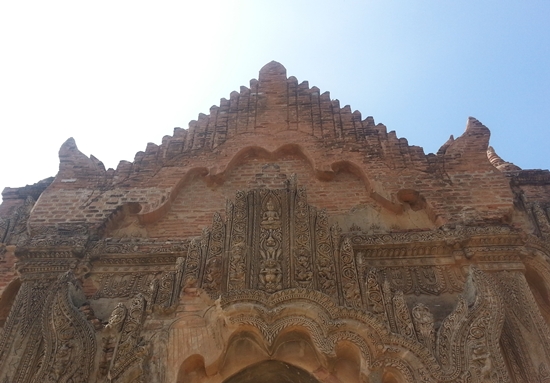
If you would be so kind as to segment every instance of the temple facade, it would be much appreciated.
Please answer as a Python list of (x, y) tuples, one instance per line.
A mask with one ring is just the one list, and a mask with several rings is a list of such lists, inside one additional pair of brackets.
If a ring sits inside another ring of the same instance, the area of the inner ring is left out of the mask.
[(436, 154), (428, 154), (391, 131), (334, 100), (306, 82), (299, 83), (276, 61), (261, 68), (258, 78), (189, 124), (189, 129), (177, 129), (159, 145), (150, 144), (130, 162), (121, 161), (116, 170), (106, 169), (97, 158), (84, 156), (71, 138), (59, 150), (60, 166), (56, 176), (22, 188), (5, 188), (0, 209), (0, 383), (40, 382), (265, 383), (422, 383), (550, 382), (550, 171), (522, 169), (501, 159), (489, 145), (490, 132), (480, 121), (469, 117), (464, 134), (443, 144)]

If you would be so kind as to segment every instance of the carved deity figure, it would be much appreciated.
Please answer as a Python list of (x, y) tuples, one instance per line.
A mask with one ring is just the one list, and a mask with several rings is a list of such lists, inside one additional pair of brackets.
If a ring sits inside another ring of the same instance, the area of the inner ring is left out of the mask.
[(245, 266), (245, 261), (244, 257), (245, 253), (245, 249), (244, 245), (239, 243), (234, 245), (231, 250), (230, 257), (230, 262), (229, 279), (232, 281), (237, 281), (244, 280), (246, 267)]
[(272, 259), (266, 259), (262, 264), (262, 266), (259, 277), (261, 283), (264, 287), (267, 292), (273, 292), (282, 289), (282, 272), (281, 268), (279, 264), (276, 260)]
[(435, 344), (435, 340), (434, 319), (432, 314), (427, 306), (421, 303), (419, 303), (413, 307), (412, 312), (413, 321), (418, 335), (427, 348), (433, 351)]
[(354, 304), (358, 304), (361, 300), (361, 294), (358, 286), (353, 282), (348, 282), (344, 287), (344, 294), (347, 301), (350, 302)]
[(207, 290), (212, 290), (214, 291), (219, 289), (222, 277), (221, 273), (221, 261), (219, 257), (214, 257), (207, 261), (206, 270), (204, 279), (204, 283), (203, 287)]
[(377, 279), (377, 269), (372, 269), (368, 271), (366, 283), (367, 299), (369, 309), (373, 314), (377, 315), (381, 315), (385, 314), (384, 302), (380, 285)]
[(391, 277), (391, 281), (395, 289), (398, 290), (405, 291), (407, 286), (407, 280), (406, 269), (402, 268), (393, 268), (389, 269), (389, 276)]
[(278, 260), (282, 252), (271, 233), (265, 242), (264, 249), (260, 249), (260, 254), (262, 259), (259, 277), (260, 282), (264, 289), (269, 292), (273, 292), (282, 289), (282, 272), (280, 264)]
[(330, 261), (327, 257), (319, 257), (318, 262), (319, 271), (318, 274), (321, 286), (325, 291), (332, 291), (335, 286), (334, 277), (335, 279), (334, 270)]
[(267, 229), (272, 229), (280, 227), (280, 216), (272, 200), (270, 198), (266, 204), (266, 209), (262, 216), (261, 226)]
[(298, 281), (306, 282), (307, 281), (311, 281), (313, 275), (310, 264), (309, 259), (309, 255), (306, 249), (301, 248), (297, 252), (297, 274), (296, 276)]

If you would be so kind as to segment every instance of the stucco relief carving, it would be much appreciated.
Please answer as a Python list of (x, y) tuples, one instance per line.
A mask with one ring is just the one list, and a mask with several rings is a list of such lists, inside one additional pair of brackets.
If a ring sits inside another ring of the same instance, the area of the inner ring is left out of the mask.
[(140, 382), (144, 381), (143, 370), (141, 365), (147, 353), (147, 343), (141, 333), (145, 318), (146, 306), (147, 302), (143, 296), (139, 295), (132, 299), (129, 308), (121, 303), (117, 304), (110, 317), (108, 323), (102, 332), (103, 355), (100, 364), (100, 370), (99, 377), (100, 381), (107, 381), (111, 382), (128, 381)]
[[(38, 283), (26, 282), (16, 300), (6, 327), (4, 329), (0, 343), (0, 380), (12, 382), (44, 381), (49, 382), (88, 382), (93, 374), (95, 353), (97, 348), (94, 328), (83, 313), (78, 309), (85, 300), (72, 273), (64, 273), (55, 280), (45, 281)], [(28, 320), (21, 320), (26, 317), (31, 306), (33, 311)], [(13, 364), (13, 358), (17, 355), (19, 364)], [(34, 296), (38, 289), (42, 289), (42, 294)]]
[[(48, 339), (41, 336), (44, 327), (32, 319), (30, 313), (47, 309), (40, 305), (52, 298), (55, 272), (69, 266), (85, 276), (96, 262), (99, 267), (93, 276), (98, 288), (89, 298), (93, 301), (108, 299), (131, 299), (125, 303), (119, 303), (101, 325), (92, 326), (85, 316), (81, 326), (86, 325), (98, 356), (97, 364), (82, 369), (100, 381), (160, 381), (157, 374), (167, 377), (166, 365), (155, 356), (167, 349), (165, 358), (170, 358), (170, 325), (182, 310), (187, 310), (185, 299), (195, 299), (206, 312), (215, 306), (224, 320), (207, 321), (204, 332), (214, 334), (218, 352), (222, 352), (231, 333), (241, 328), (255, 328), (268, 349), (290, 329), (302, 329), (311, 339), (312, 347), (328, 357), (335, 357), (340, 342), (349, 342), (359, 350), (363, 373), (367, 376), (390, 371), (404, 381), (441, 382), (495, 382), (534, 376), (544, 379), (545, 370), (531, 357), (506, 349), (524, 346), (519, 339), (522, 329), (547, 337), (548, 330), (525, 283), (515, 274), (500, 274), (498, 284), (504, 293), (496, 289), (497, 284), (487, 272), (455, 265), (456, 260), (477, 260), (481, 263), (518, 261), (523, 254), (510, 259), (517, 239), (504, 228), (476, 230), (468, 228), (388, 236), (363, 236), (360, 232), (346, 233), (337, 225), (330, 226), (326, 212), (308, 204), (306, 190), (292, 178), (284, 189), (256, 189), (237, 192), (235, 200), (228, 202), (225, 214), (214, 214), (211, 226), (204, 229), (202, 235), (185, 242), (171, 244), (137, 240), (133, 242), (102, 240), (78, 251), (68, 250), (40, 254), (56, 261), (47, 264), (31, 250), (21, 250), (21, 270), (35, 276), (21, 288), (13, 318), (5, 325), (11, 341), (24, 337), (26, 367), (8, 370), (11, 377), (25, 381), (33, 366), (42, 366), (40, 360), (52, 360), (51, 370), (40, 369), (45, 379), (59, 379), (71, 375), (74, 362), (68, 351), (87, 342), (68, 336), (56, 342), (56, 348), (47, 355)], [(436, 321), (434, 307), (422, 301), (427, 296), (438, 299), (458, 298), (454, 310)], [(462, 257), (464, 248), (474, 249), (472, 258)], [(146, 257), (156, 266), (152, 269), (143, 268)], [(40, 339), (38, 348), (30, 348), (30, 339)], [(149, 339), (164, 339), (164, 347), (148, 341)], [(40, 275), (50, 275), (49, 282), (41, 282)], [(69, 325), (54, 321), (55, 329)], [(502, 304), (501, 293), (509, 297), (506, 304)], [(445, 258), (435, 259), (432, 254), (443, 254)], [(484, 253), (497, 256), (485, 259)], [(526, 321), (525, 312), (533, 313)]]
[[(191, 240), (186, 254), (183, 275), (183, 285), (193, 285), (203, 289), (214, 299), (224, 292), (248, 289), (259, 289), (270, 293), (295, 286), (320, 290), (352, 307), (362, 307), (361, 279), (356, 263), (356, 257), (349, 238), (341, 241), (341, 230), (337, 227), (329, 227), (326, 212), (320, 211), (307, 204), (306, 188), (297, 186), (293, 177), (285, 189), (257, 189), (237, 192), (234, 201), (228, 202), (224, 218), (219, 214), (214, 215), (212, 225), (204, 230), (202, 236)], [(103, 286), (98, 294), (110, 294)], [(342, 289), (337, 289), (338, 280), (342, 282)], [(139, 292), (137, 287), (128, 291)], [(339, 267), (335, 267), (339, 258)]]
[[(385, 304), (379, 305), (384, 317), (354, 309), (347, 309), (330, 301), (319, 300), (301, 290), (285, 290), (273, 295), (230, 294), (222, 302), (230, 317), (231, 323), (257, 327), (269, 346), (288, 327), (302, 327), (306, 329), (316, 347), (328, 355), (333, 355), (334, 345), (333, 341), (342, 338), (337, 335), (348, 328), (354, 320), (361, 322), (366, 330), (363, 334), (351, 331), (360, 337), (353, 340), (367, 357), (369, 367), (372, 371), (385, 366), (385, 351), (400, 356), (406, 349), (413, 357), (407, 361), (401, 360), (400, 371), (414, 381), (421, 378), (411, 371), (422, 370), (424, 375), (421, 381), (434, 382), (467, 379), (478, 382), (490, 382), (506, 381), (510, 379), (500, 350), (499, 339), (504, 317), (504, 309), (491, 277), (476, 268), (470, 271), (464, 297), (459, 300), (455, 309), (444, 321), (437, 333), (434, 328), (433, 316), (428, 307), (419, 303), (411, 310), (404, 301), (402, 292), (380, 289), (382, 296), (391, 295), (384, 300), (391, 304), (391, 312)], [(306, 300), (310, 302), (307, 306), (310, 314), (298, 316), (300, 300)], [(250, 304), (247, 314), (241, 314), (233, 305), (238, 302)], [(310, 319), (316, 309), (327, 314), (321, 314), (327, 319), (320, 321)], [(465, 347), (472, 351), (467, 358), (460, 350)], [(392, 315), (394, 320), (387, 320)], [(395, 328), (391, 329), (393, 321)]]
[(7, 217), (0, 217), (0, 242), (6, 244), (11, 244), (22, 243), (28, 239), (28, 233), (27, 222), (35, 202), (34, 197), (28, 196), (23, 204), (15, 209), (11, 215)]
[(176, 129), (173, 135), (139, 153), (133, 163), (122, 162), (117, 170), (105, 170), (97, 159), (84, 156), (70, 139), (61, 147), (59, 176), (32, 186), (4, 190), (0, 216), (0, 383), (77, 382), (225, 383), (253, 365), (268, 366), (266, 359), (308, 375), (308, 382), (331, 383), (421, 382), (425, 383), (550, 382), (550, 171), (503, 168), (488, 150), (489, 130), (471, 117), (465, 134), (444, 144), (436, 154), (426, 154), (387, 131), (386, 127), (349, 109), (316, 88), (287, 77), (284, 67), (274, 61), (262, 69), (260, 76), (185, 129)]

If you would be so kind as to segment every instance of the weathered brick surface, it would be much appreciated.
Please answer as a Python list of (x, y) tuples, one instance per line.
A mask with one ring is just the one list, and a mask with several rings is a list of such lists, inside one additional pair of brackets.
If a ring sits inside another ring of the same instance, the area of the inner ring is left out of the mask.
[[(303, 157), (304, 165), (283, 174), (310, 172), (298, 179), (309, 184), (311, 199), (326, 189), (319, 179), (332, 178), (336, 170), (355, 173), (354, 182), (361, 179), (363, 187), (348, 195), (343, 190), (333, 199), (322, 199), (318, 205), (335, 211), (348, 210), (354, 206), (374, 201), (369, 196), (373, 191), (395, 204), (395, 193), (401, 189), (416, 189), (425, 197), (439, 223), (487, 220), (508, 220), (512, 206), (512, 196), (506, 178), (489, 163), (485, 154), (489, 136), (488, 129), (475, 120), (470, 120), (465, 134), (450, 144), (444, 154), (430, 158), (418, 147), (409, 147), (405, 139), (398, 139), (393, 132), (387, 133), (383, 125), (375, 125), (371, 117), (363, 120), (358, 112), (351, 113), (349, 107), (339, 108), (326, 92), (320, 96), (317, 88), (309, 88), (306, 82), (298, 85), (293, 77), (287, 79), (284, 68), (273, 62), (262, 69), (259, 81), (252, 81), (250, 89), (242, 88), (240, 93), (232, 93), (230, 100), (222, 100), (219, 108), (212, 108), (210, 116), (201, 115), (198, 121), (190, 123), (189, 131), (176, 130), (173, 137), (165, 137), (161, 146), (149, 144), (145, 152), (138, 153), (133, 164), (122, 162), (116, 171), (105, 171), (101, 163), (94, 158), (87, 158), (78, 151), (72, 139), (66, 142), (60, 150), (60, 172), (35, 209), (30, 221), (30, 226), (51, 225), (62, 223), (87, 223), (98, 226), (118, 207), (127, 202), (137, 202), (143, 205), (142, 216), (176, 200), (181, 201), (180, 192), (187, 193), (194, 206), (200, 206), (202, 196), (209, 203), (215, 195), (231, 199), (232, 191), (251, 182), (257, 170), (246, 173), (246, 161), (285, 162), (279, 153), (292, 152)], [(191, 230), (197, 235), (211, 211), (205, 211), (202, 218), (187, 216)], [(209, 186), (201, 193), (194, 195), (200, 178)], [(150, 218), (145, 216), (144, 222), (154, 221), (162, 215), (162, 211)], [(327, 200), (336, 202), (340, 207), (323, 206)], [(228, 183), (221, 192), (217, 184), (224, 182)], [(335, 184), (333, 180), (325, 182), (329, 189)]]
[[(359, 112), (352, 112), (348, 106), (341, 108), (338, 101), (305, 82), (298, 84), (294, 77), (287, 78), (285, 68), (274, 61), (261, 69), (259, 80), (252, 80), (249, 88), (243, 87), (211, 110), (209, 115), (200, 115), (197, 121), (192, 121), (188, 130), (176, 128), (173, 136), (163, 137), (161, 145), (148, 144), (145, 152), (138, 152), (133, 163), (122, 161), (116, 170), (105, 170), (101, 162), (80, 153), (71, 138), (60, 149), (60, 171), (53, 182), (42, 195), (29, 220), (29, 229), (75, 223), (100, 228), (117, 209), (128, 203), (140, 203), (139, 223), (148, 227), (148, 233), (157, 236), (197, 235), (209, 223), (214, 210), (223, 212), (225, 200), (233, 197), (236, 190), (245, 188), (257, 178), (265, 164), (276, 164), (285, 176), (297, 173), (299, 182), (307, 186), (311, 204), (335, 214), (343, 214), (366, 204), (389, 214), (401, 214), (408, 207), (396, 198), (399, 190), (410, 189), (417, 191), (426, 201), (426, 213), (434, 225), (485, 222), (511, 222), (514, 197), (507, 175), (494, 167), (486, 156), (490, 131), (478, 121), (470, 118), (463, 135), (446, 143), (436, 155), (425, 155), (421, 148), (412, 146), (369, 117), (363, 120)], [(174, 229), (179, 225), (186, 229)]]
[(512, 185), (521, 190), (522, 197), (525, 202), (545, 202), (550, 203), (550, 171), (546, 170), (521, 170), (519, 171), (513, 171), (509, 173)]
[(13, 188), (7, 187), (2, 192), (2, 197), (3, 201), (0, 207), (0, 217), (7, 217), (13, 214), (18, 207), (22, 206), (29, 197), (34, 201), (38, 200), (43, 191), (53, 182), (54, 178), (50, 177), (34, 184), (18, 188)]
[[(490, 131), (473, 117), (468, 120), (465, 132), (455, 140), (452, 136), (435, 154), (427, 154), (372, 120), (330, 98), (329, 94), (287, 75), (284, 67), (273, 61), (260, 70), (260, 76), (189, 125), (136, 154), (134, 162), (122, 161), (116, 170), (106, 170), (98, 159), (81, 154), (72, 138), (59, 149), (60, 169), (55, 179), (18, 189), (6, 189), (0, 211), (0, 327), (5, 334), (0, 356), (2, 382), (45, 376), (73, 379), (66, 368), (86, 354), (77, 370), (85, 372), (95, 359), (93, 380), (162, 381), (228, 382), (227, 378), (261, 360), (299, 361), (300, 366), (326, 382), (401, 381), (452, 381), (468, 375), (474, 381), (505, 381), (511, 372), (515, 381), (539, 381), (545, 376), (530, 365), (547, 366), (550, 347), (546, 341), (550, 287), (550, 171), (522, 170), (500, 158), (489, 145)], [(397, 378), (378, 369), (403, 365), (410, 378)], [(227, 218), (222, 215), (240, 190), (247, 193)], [(78, 309), (95, 331), (97, 347), (92, 345), (81, 315), (73, 309)], [(507, 371), (504, 360), (527, 363)], [(244, 340), (255, 344), (232, 348)], [(42, 366), (53, 370), (48, 376)]]
[(374, 207), (375, 203), (365, 192), (365, 187), (362, 181), (355, 175), (345, 172), (339, 173), (330, 181), (322, 181), (316, 178), (313, 171), (305, 159), (294, 155), (286, 155), (274, 161), (277, 165), (273, 165), (266, 159), (252, 158), (237, 166), (227, 175), (227, 179), (222, 185), (210, 187), (200, 177), (196, 177), (183, 187), (166, 216), (152, 225), (148, 232), (151, 237), (166, 237), (193, 236), (199, 234), (202, 228), (210, 225), (214, 212), (224, 212), (226, 200), (233, 200), (237, 191), (257, 187), (285, 188), (285, 183), (292, 174), (296, 175), (299, 184), (305, 186), (309, 192), (308, 201), (314, 206), (327, 209), (330, 215), (343, 214), (358, 206), (370, 205)]

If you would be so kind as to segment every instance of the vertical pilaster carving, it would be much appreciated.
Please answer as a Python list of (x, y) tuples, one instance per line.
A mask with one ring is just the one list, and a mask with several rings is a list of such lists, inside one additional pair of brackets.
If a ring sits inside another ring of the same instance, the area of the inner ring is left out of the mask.
[[(0, 336), (0, 377), (2, 381), (13, 382), (26, 382), (32, 377), (38, 364), (44, 358), (44, 343), (42, 337), (42, 328), (41, 317), (46, 299), (53, 288), (55, 281), (49, 280), (23, 282)], [(36, 310), (36, 312), (29, 311), (32, 309)]]
[(102, 344), (102, 351), (97, 373), (99, 382), (106, 379), (114, 355), (114, 351), (118, 343), (123, 325), (127, 315), (127, 307), (122, 303), (118, 303), (110, 316), (107, 324), (104, 328), (101, 340)]
[(248, 221), (247, 198), (245, 191), (239, 191), (236, 193), (235, 204), (229, 204), (228, 212), (233, 213), (227, 216), (231, 216), (230, 238), (228, 291), (246, 289), (247, 250), (247, 225)]
[(340, 264), (342, 288), (344, 301), (346, 306), (357, 308), (361, 308), (362, 306), (361, 292), (359, 286), (358, 276), (353, 249), (351, 245), (350, 239), (346, 237), (341, 244), (340, 255), (341, 264)]
[(160, 307), (164, 309), (168, 308), (172, 305), (173, 301), (173, 291), (176, 287), (176, 271), (170, 271), (163, 274), (160, 279), (155, 279), (152, 283), (151, 288), (152, 292), (151, 297), (152, 306)]
[(508, 314), (505, 320), (501, 341), (501, 345), (505, 359), (508, 363), (510, 373), (515, 380), (528, 382), (536, 376), (536, 372), (528, 354), (523, 351), (527, 350), (527, 346), (522, 338), (517, 336), (517, 323)]
[(392, 293), (390, 284), (388, 280), (384, 279), (382, 286), (382, 293), (385, 309), (388, 319), (389, 327), (392, 332), (398, 333), (398, 329), (396, 321), (396, 315), (392, 301)]
[(342, 280), (341, 271), (342, 267), (340, 257), (340, 252), (341, 236), (342, 230), (336, 222), (335, 224), (330, 227), (330, 233), (332, 248), (332, 255), (335, 266), (335, 270), (336, 286), (338, 294), (338, 301), (340, 305), (344, 305), (344, 296), (342, 288)]
[(334, 259), (332, 255), (332, 248), (326, 210), (321, 210), (317, 212), (315, 224), (316, 242), (317, 270), (317, 274), (319, 289), (326, 294), (336, 300), (337, 300), (336, 278), (335, 274)]
[(175, 265), (174, 270), (163, 273), (160, 279), (155, 279), (151, 282), (149, 298), (150, 302), (149, 309), (166, 313), (172, 311), (179, 300), (179, 296), (181, 291), (184, 275), (185, 258), (181, 257), (178, 257)]
[(496, 281), (487, 274), (472, 266), (466, 288), (465, 295), (469, 300), (469, 316), (464, 334), (466, 335), (466, 342), (463, 349), (466, 353), (469, 369), (473, 382), (483, 383), (488, 382), (510, 382), (510, 377), (500, 350), (500, 338), (505, 316), (504, 307), (496, 287)]
[(185, 262), (183, 281), (185, 286), (195, 286), (198, 282), (200, 269), (201, 259), (201, 241), (197, 238), (193, 238), (190, 243), (188, 253)]
[(92, 372), (96, 349), (95, 330), (74, 304), (80, 305), (85, 299), (80, 291), (80, 299), (75, 295), (78, 293), (72, 273), (65, 273), (58, 280), (55, 293), (49, 296), (45, 304), (45, 310), (42, 317), (43, 322), (42, 329), (44, 337), (44, 354), (43, 361), (33, 381), (50, 382), (66, 382), (83, 383), (87, 382)]
[[(549, 342), (550, 334), (547, 324), (541, 314), (523, 273), (516, 271), (503, 271), (498, 273), (498, 280), (502, 295), (506, 297), (504, 303), (506, 312), (505, 329), (503, 336), (503, 343), (510, 347), (503, 348), (507, 360), (511, 361), (512, 366), (518, 365), (517, 369), (512, 369), (513, 374), (520, 377), (526, 376), (528, 380), (533, 381), (537, 379), (538, 373), (536, 367), (542, 359), (547, 364), (550, 357), (550, 346)], [(532, 341), (525, 342), (526, 338)]]
[(258, 287), (267, 292), (271, 293), (283, 289), (283, 256), (283, 232), (281, 216), (282, 212), (281, 206), (282, 202), (278, 197), (275, 192), (266, 190), (260, 193), (261, 212), (262, 210), (259, 232), (259, 260)]
[(293, 234), (294, 240), (294, 279), (299, 287), (308, 288), (313, 288), (313, 279), (311, 245), (311, 235), (310, 214), (309, 207), (307, 203), (306, 191), (304, 187), (299, 187), (296, 193), (294, 205), (294, 230)]
[(439, 329), (437, 339), (437, 357), (444, 370), (448, 369), (452, 366), (452, 362), (456, 353), (460, 349), (454, 349), (456, 333), (460, 328), (461, 324), (465, 321), (468, 312), (467, 303), (463, 296), (460, 296), (454, 310), (443, 321)]
[(222, 256), (224, 252), (224, 248), (225, 226), (219, 213), (215, 213), (214, 215), (207, 255), (203, 282), (202, 287), (213, 299), (221, 294), (222, 270)]
[(395, 292), (392, 300), (393, 302), (393, 307), (395, 316), (396, 326), (400, 334), (410, 339), (415, 340), (417, 339), (415, 331), (409, 310), (404, 298), (403, 292), (399, 290)]
[(377, 269), (373, 268), (368, 271), (366, 281), (366, 289), (367, 307), (370, 312), (382, 323), (389, 323), (386, 311), (382, 289), (378, 281), (377, 274)]
[(540, 234), (544, 239), (550, 237), (550, 224), (548, 216), (543, 206), (539, 203), (532, 203), (531, 209), (535, 222), (536, 226), (538, 227)]

